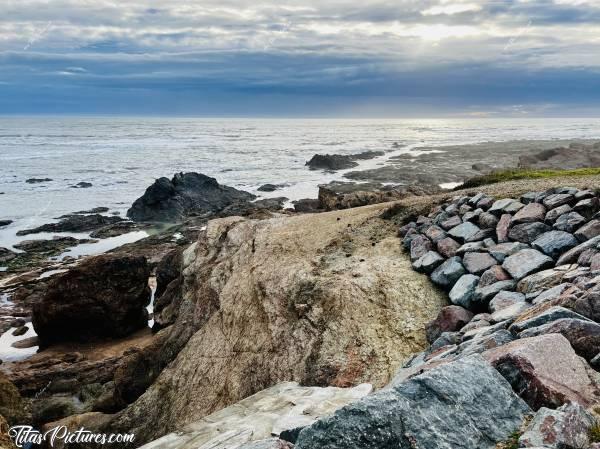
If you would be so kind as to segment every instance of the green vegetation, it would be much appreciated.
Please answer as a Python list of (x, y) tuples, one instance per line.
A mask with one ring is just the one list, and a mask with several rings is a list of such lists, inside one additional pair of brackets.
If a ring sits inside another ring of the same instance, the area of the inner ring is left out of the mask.
[(495, 447), (498, 449), (518, 449), (519, 447), (519, 439), (522, 434), (522, 432), (520, 431), (516, 431), (512, 433), (508, 439), (500, 443)]
[(590, 443), (596, 443), (600, 442), (600, 421), (598, 421), (589, 429), (589, 433), (588, 435)]
[(565, 170), (545, 169), (511, 169), (494, 171), (489, 174), (471, 178), (465, 181), (462, 185), (458, 186), (455, 190), (467, 188), (472, 188), (506, 181), (526, 179), (550, 178), (564, 176), (579, 176), (600, 175), (600, 167), (594, 168), (586, 168)]

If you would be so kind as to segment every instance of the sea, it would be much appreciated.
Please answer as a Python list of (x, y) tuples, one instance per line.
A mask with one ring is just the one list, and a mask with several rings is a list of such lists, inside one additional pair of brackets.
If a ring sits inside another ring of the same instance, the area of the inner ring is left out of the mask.
[[(316, 153), (352, 154), (370, 150), (385, 151), (384, 156), (362, 162), (354, 171), (385, 165), (387, 159), (400, 153), (415, 152), (421, 147), (526, 139), (584, 139), (600, 137), (600, 119), (360, 119), (290, 119), (115, 117), (32, 117), (0, 117), (0, 219), (14, 220), (12, 224), (0, 229), (0, 247), (11, 247), (17, 240), (16, 231), (50, 222), (63, 214), (103, 206), (124, 216), (127, 209), (155, 179), (179, 172), (199, 172), (216, 178), (220, 183), (259, 194), (261, 198), (283, 196), (293, 200), (316, 196), (319, 184), (342, 179), (345, 171), (333, 173), (309, 170), (304, 164)], [(257, 192), (257, 188), (266, 183), (286, 185), (282, 189), (269, 193)], [(31, 178), (51, 180), (32, 184), (25, 181)], [(91, 188), (74, 187), (81, 182), (90, 183)]]

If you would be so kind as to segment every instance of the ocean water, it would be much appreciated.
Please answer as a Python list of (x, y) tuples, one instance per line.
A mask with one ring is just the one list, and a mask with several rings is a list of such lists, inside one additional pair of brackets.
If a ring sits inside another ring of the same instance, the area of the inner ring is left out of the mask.
[[(12, 219), (14, 223), (0, 231), (0, 247), (14, 244), (16, 230), (45, 223), (62, 214), (104, 205), (124, 215), (128, 207), (159, 176), (171, 177), (177, 171), (196, 171), (215, 177), (219, 182), (253, 192), (263, 183), (288, 184), (285, 188), (261, 197), (286, 196), (292, 200), (307, 197), (316, 197), (318, 184), (342, 178), (344, 171), (332, 174), (308, 170), (304, 163), (316, 153), (352, 154), (368, 150), (386, 150), (386, 156), (363, 162), (357, 169), (372, 168), (386, 163), (386, 159), (398, 153), (416, 151), (420, 147), (524, 139), (598, 138), (600, 134), (600, 119), (492, 119), (354, 120), (154, 118), (74, 117), (12, 117), (0, 119), (0, 219)], [(29, 184), (24, 181), (29, 178), (52, 178), (47, 183)], [(91, 188), (72, 188), (78, 182), (91, 182)]]

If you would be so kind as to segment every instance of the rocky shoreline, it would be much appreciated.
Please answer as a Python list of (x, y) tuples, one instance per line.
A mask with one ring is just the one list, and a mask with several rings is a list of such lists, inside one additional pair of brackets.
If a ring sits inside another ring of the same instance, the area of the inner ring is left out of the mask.
[[(1, 275), (0, 330), (26, 334), (33, 325), (37, 335), (17, 344), (44, 349), (25, 360), (0, 363), (0, 393), (11, 405), (0, 412), (9, 424), (29, 422), (40, 428), (61, 424), (112, 432), (136, 432), (136, 447), (148, 442), (147, 448), (187, 447), (189, 440), (201, 442), (200, 448), (328, 448), (431, 447), (492, 448), (513, 438), (515, 447), (575, 447), (573, 438), (590, 441), (598, 414), (600, 333), (597, 298), (600, 266), (598, 177), (513, 182), (449, 196), (436, 186), (334, 183), (320, 187), (318, 198), (297, 202), (294, 208), (284, 208), (284, 198), (261, 200), (195, 172), (160, 179), (130, 208), (129, 221), (100, 209), (76, 212), (24, 233), (85, 231), (97, 240), (148, 229), (151, 236), (111, 250), (107, 255), (55, 262), (48, 260), (70, 246), (91, 242), (67, 237), (21, 242), (22, 253), (0, 253), (14, 267)], [(309, 385), (315, 398), (330, 393), (337, 407), (303, 413), (260, 434), (247, 431), (262, 421), (257, 417), (240, 427), (232, 426), (238, 401), (270, 400), (273, 415), (288, 394)], [(200, 422), (206, 417), (234, 430), (236, 446), (228, 446), (218, 433), (198, 440)], [(343, 402), (344, 389), (369, 383), (378, 391)], [(565, 159), (565, 151), (554, 151), (529, 160), (531, 164)], [(571, 148), (587, 159), (590, 147), (575, 145)], [(285, 381), (301, 383), (300, 387), (273, 387)], [(151, 442), (180, 428), (186, 431)], [(443, 416), (446, 422), (424, 427)], [(465, 397), (479, 398), (467, 407)], [(548, 429), (549, 416), (558, 424)]]

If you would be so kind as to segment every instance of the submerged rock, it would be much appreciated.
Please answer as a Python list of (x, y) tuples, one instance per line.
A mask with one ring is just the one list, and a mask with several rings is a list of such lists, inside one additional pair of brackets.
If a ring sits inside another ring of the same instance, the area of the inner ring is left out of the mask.
[(97, 214), (92, 214), (90, 215), (70, 215), (56, 223), (45, 224), (36, 228), (21, 230), (16, 233), (20, 236), (37, 233), (48, 232), (88, 232), (112, 224), (123, 221), (123, 218), (116, 216), (108, 216)]
[(471, 356), (432, 369), (405, 382), (380, 391), (337, 411), (333, 416), (322, 419), (300, 432), (294, 449), (371, 449), (394, 448), (409, 449), (417, 447), (431, 449), (493, 449), (497, 442), (504, 440), (519, 427), (529, 408), (524, 402), (513, 393), (508, 383), (488, 364), (478, 356)]
[(351, 155), (327, 154), (323, 155), (319, 154), (315, 154), (305, 165), (312, 169), (321, 169), (334, 171), (351, 168), (358, 166), (357, 160), (362, 160), (371, 159), (386, 154), (381, 151), (367, 151), (362, 153)]
[(150, 270), (145, 258), (119, 255), (104, 255), (88, 259), (64, 273), (55, 275), (48, 283), (47, 290), (39, 302), (33, 304), (32, 323), (42, 345), (48, 345), (61, 341), (84, 341), (124, 336), (147, 325), (147, 315), (146, 306), (150, 300), (150, 291), (148, 284)]
[(202, 215), (211, 216), (236, 203), (246, 203), (256, 198), (255, 196), (247, 192), (240, 191), (231, 187), (220, 185), (215, 179), (202, 174), (190, 172), (175, 174), (171, 180), (165, 177), (159, 179), (147, 189), (143, 196), (137, 199), (127, 212), (127, 216), (135, 221), (160, 222), (178, 222), (191, 215)]

